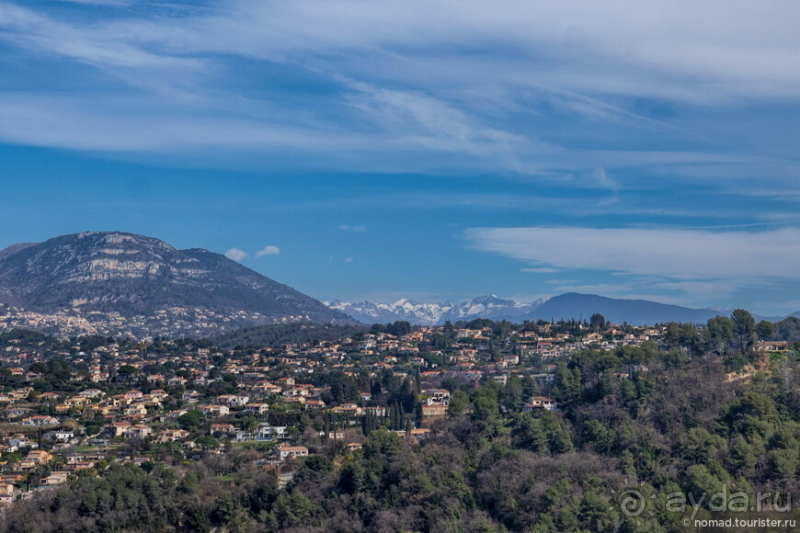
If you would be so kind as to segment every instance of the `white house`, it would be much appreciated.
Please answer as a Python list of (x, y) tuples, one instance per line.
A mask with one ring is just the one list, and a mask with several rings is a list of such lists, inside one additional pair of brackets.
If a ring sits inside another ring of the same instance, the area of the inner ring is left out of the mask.
[(303, 446), (295, 446), (281, 445), (276, 448), (276, 454), (281, 461), (291, 458), (299, 457), (308, 456), (308, 448)]

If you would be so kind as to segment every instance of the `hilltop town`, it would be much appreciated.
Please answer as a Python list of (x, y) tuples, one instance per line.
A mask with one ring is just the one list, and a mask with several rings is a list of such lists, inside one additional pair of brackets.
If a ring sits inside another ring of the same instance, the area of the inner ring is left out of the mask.
[(308, 320), (307, 316), (290, 315), (276, 319), (257, 312), (247, 311), (225, 311), (203, 308), (181, 307), (167, 307), (146, 315), (125, 316), (117, 312), (104, 312), (98, 311), (84, 312), (79, 308), (70, 308), (50, 313), (36, 312), (0, 303), (0, 331), (14, 329), (30, 329), (60, 337), (71, 337), (101, 334), (119, 337), (186, 336), (198, 337), (213, 335), (258, 324), (287, 323)]
[[(630, 448), (643, 450), (653, 445), (645, 435), (661, 432), (673, 442), (687, 429), (672, 422), (674, 402), (684, 405), (688, 424), (729, 424), (740, 402), (761, 402), (750, 390), (772, 372), (786, 372), (785, 386), (792, 390), (800, 337), (800, 319), (756, 323), (747, 311), (736, 310), (731, 318), (718, 317), (701, 326), (674, 323), (649, 327), (610, 324), (598, 313), (588, 321), (528, 322), (518, 325), (485, 319), (416, 328), (403, 321), (369, 327), (308, 324), (263, 326), (212, 339), (154, 337), (144, 340), (97, 335), (59, 339), (24, 329), (0, 333), (0, 500), (11, 523), (21, 523), (34, 510), (77, 499), (85, 503), (63, 504), (60, 525), (81, 518), (83, 527), (112, 529), (132, 523), (131, 504), (118, 499), (137, 482), (162, 493), (159, 498), (177, 498), (171, 515), (148, 514), (152, 527), (176, 530), (207, 530), (215, 523), (230, 532), (243, 519), (252, 531), (333, 526), (337, 510), (347, 509), (350, 527), (381, 518), (358, 517), (377, 504), (386, 520), (401, 520), (391, 511), (392, 485), (419, 474), (392, 475), (393, 462), (450, 461), (447, 454), (456, 454), (442, 478), (422, 480), (403, 489), (406, 499), (447, 488), (456, 474), (465, 499), (450, 503), (469, 522), (483, 523), (483, 508), (491, 513), (491, 524), (514, 528), (519, 519), (531, 524), (545, 511), (531, 504), (531, 515), (503, 515), (502, 504), (483, 492), (487, 484), (516, 477), (494, 473), (527, 460), (533, 469), (575, 455), (570, 465), (589, 463), (607, 490), (619, 490), (618, 467), (647, 475), (648, 455), (631, 455)], [(797, 442), (788, 434), (769, 441), (770, 459), (754, 478), (770, 484), (796, 468), (779, 458)], [(575, 471), (567, 484), (570, 512), (560, 515), (554, 527), (561, 530), (578, 511), (590, 479)], [(797, 424), (767, 417), (766, 436)], [(662, 470), (687, 460), (679, 448), (664, 456)], [(738, 452), (724, 452), (721, 460), (731, 472), (739, 471)], [(795, 401), (777, 390), (765, 402)], [(425, 520), (435, 530), (438, 517), (402, 520)], [(739, 439), (739, 426), (733, 424), (729, 439)], [(108, 518), (110, 504), (123, 514)], [(428, 513), (412, 505), (401, 512)], [(354, 497), (351, 508), (335, 502)], [(473, 477), (471, 467), (491, 477)], [(227, 501), (226, 491), (234, 491), (238, 499)], [(364, 494), (381, 498), (370, 505)], [(609, 510), (608, 521), (623, 519)], [(482, 493), (480, 509), (471, 502)], [(297, 505), (311, 514), (295, 515)], [(324, 491), (314, 480), (324, 480)]]
[(488, 380), (504, 385), (516, 380), (525, 395), (519, 403), (519, 410), (557, 409), (557, 403), (548, 395), (555, 378), (557, 362), (582, 349), (631, 347), (655, 351), (666, 327), (597, 329), (580, 323), (514, 325), (479, 320), (462, 327), (423, 327), (413, 330), (405, 322), (376, 328), (352, 338), (269, 347), (222, 350), (206, 342), (154, 340), (144, 342), (92, 336), (59, 343), (38, 334), (7, 333), (2, 344), (1, 394), (3, 483), (0, 488), (5, 503), (28, 491), (59, 484), (81, 475), (94, 475), (110, 461), (162, 461), (167, 456), (185, 458), (222, 453), (240, 446), (253, 446), (264, 452), (258, 463), (291, 473), (291, 460), (329, 440), (342, 441), (345, 450), (357, 449), (370, 430), (384, 427), (404, 438), (423, 439), (435, 428), (434, 421), (447, 415), (453, 393)]

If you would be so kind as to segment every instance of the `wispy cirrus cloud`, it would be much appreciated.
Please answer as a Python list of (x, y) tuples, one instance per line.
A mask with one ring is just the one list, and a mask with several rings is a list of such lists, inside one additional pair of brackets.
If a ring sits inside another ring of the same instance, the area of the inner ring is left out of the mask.
[[(601, 5), (578, 1), (532, 4), (516, 0), (493, 3), (413, 0), (401, 5), (354, 0), (277, 2), (221, 1), (208, 8), (116, 0), (74, 0), (75, 10), (67, 16), (44, 5), (0, 1), (0, 42), (38, 61), (62, 59), (95, 69), (92, 95), (81, 99), (52, 79), (53, 95), (66, 110), (44, 106), (47, 96), (24, 98), (0, 91), (2, 135), (5, 141), (84, 150), (153, 152), (202, 151), (210, 146), (238, 154), (272, 148), (278, 156), (285, 145), (316, 155), (315, 164), (338, 168), (434, 170), (455, 173), (468, 169), (547, 176), (554, 169), (610, 170), (616, 165), (664, 165), (668, 156), (681, 165), (725, 161), (727, 149), (715, 154), (691, 121), (675, 124), (641, 107), (642, 99), (677, 102), (701, 108), (800, 98), (800, 61), (796, 53), (798, 16), (788, 0), (772, 0), (759, 12), (757, 25), (750, 4), (717, 0), (693, 7), (689, 18), (684, 6), (660, 0), (645, 6), (628, 0), (617, 0)], [(642, 146), (588, 150), (551, 131), (566, 119), (578, 126), (605, 124), (621, 130), (652, 131), (680, 142), (680, 148), (657, 153)], [(55, 135), (40, 109), (46, 109), (71, 135)], [(283, 80), (318, 87), (299, 96), (281, 85)], [(168, 123), (168, 130), (147, 142), (153, 122)], [(254, 76), (242, 76), (236, 68), (242, 60), (250, 62)], [(98, 120), (97, 104), (105, 101), (104, 120)], [(628, 184), (615, 180), (621, 191)]]
[[(796, 152), (796, 125), (800, 119), (800, 13), (794, 0), (709, 0), (704, 3), (565, 0), (561, 2), (418, 0), (396, 3), (367, 0), (217, 0), (213, 2), (155, 3), (142, 0), (63, 0), (59, 2), (0, 1), (0, 143), (60, 149), (110, 159), (219, 170), (258, 170), (257, 180), (292, 181), (284, 176), (320, 173), (307, 182), (317, 185), (347, 173), (352, 189), (327, 195), (307, 189), (275, 199), (273, 209), (284, 213), (302, 207), (319, 208), (326, 220), (354, 220), (344, 209), (358, 210), (355, 219), (372, 228), (379, 209), (387, 228), (398, 211), (412, 210), (432, 227), (504, 226), (469, 230), (467, 237), (474, 248), (523, 262), (528, 279), (542, 284), (525, 290), (599, 288), (614, 294), (697, 294), (723, 299), (754, 278), (796, 280), (787, 265), (796, 262), (796, 231), (767, 229), (800, 225), (796, 212), (800, 173)], [(703, 225), (763, 224), (757, 229), (696, 229)], [(550, 273), (575, 283), (546, 284)], [(341, 232), (359, 232), (362, 224), (344, 224)], [(242, 261), (247, 253), (234, 248), (228, 251)], [(359, 256), (352, 269), (369, 260)]]
[(423, 94), (378, 88), (362, 83), (352, 83), (351, 85), (357, 92), (350, 95), (351, 105), (372, 116), (378, 122), (383, 124), (389, 129), (396, 129), (414, 133), (405, 137), (405, 141), (416, 144), (424, 148), (447, 152), (462, 152), (477, 155), (502, 154), (511, 154), (531, 140), (502, 130), (478, 124), (466, 113), (442, 101)]

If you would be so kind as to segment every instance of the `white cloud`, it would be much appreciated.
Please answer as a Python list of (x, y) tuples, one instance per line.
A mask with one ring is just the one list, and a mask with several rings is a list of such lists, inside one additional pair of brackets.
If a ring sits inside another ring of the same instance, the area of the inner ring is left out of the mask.
[[(718, 102), (737, 97), (797, 95), (800, 90), (800, 59), (796, 54), (800, 16), (792, 0), (767, 0), (759, 4), (743, 1), (713, 0), (698, 4), (656, 0), (643, 4), (634, 0), (540, 2), (534, 3), (515, 0), (492, 2), (441, 0), (412, 0), (398, 4), (363, 0), (297, 0), (293, 2), (253, 2), (242, 0), (225, 3), (220, 8), (183, 21), (151, 22), (124, 25), (119, 38), (173, 52), (182, 51), (222, 53), (286, 61), (300, 54), (346, 54), (348, 60), (398, 77), (416, 71), (420, 77), (475, 76), (476, 66), (494, 82), (529, 81), (566, 89), (596, 93), (652, 96), (656, 94), (693, 101)], [(516, 59), (473, 54), (475, 59), (455, 72), (452, 67), (437, 67), (441, 55), (427, 53), (433, 47), (466, 48), (501, 44), (516, 50)], [(365, 51), (367, 57), (351, 57)]]
[(353, 262), (353, 258), (352, 257), (348, 257), (344, 259), (344, 261), (345, 263), (349, 263)]
[(193, 59), (186, 59), (148, 50), (132, 40), (130, 35), (115, 36), (107, 27), (99, 26), (89, 27), (69, 24), (41, 14), (36, 11), (22, 8), (10, 3), (2, 3), (0, 7), (0, 29), (6, 30), (0, 36), (0, 40), (6, 41), (23, 48), (71, 59), (103, 69), (121, 68), (126, 69), (135, 69), (162, 68), (166, 71), (191, 66), (197, 67), (201, 64)]
[[(797, 186), (798, 167), (792, 147), (766, 141), (760, 150), (752, 138), (792, 139), (794, 118), (777, 111), (773, 123), (760, 118), (787, 103), (794, 109), (800, 96), (799, 13), (793, 0), (766, 0), (757, 7), (742, 0), (710, 0), (699, 5), (657, 0), (644, 4), (630, 0), (545, 2), (425, 0), (391, 3), (369, 0), (219, 1), (210, 6), (113, 0), (66, 0), (80, 5), (52, 7), (52, 3), (0, 0), (0, 44), (19, 58), (1, 66), (0, 77), (10, 80), (0, 92), (0, 142), (86, 151), (193, 166), (275, 168), (380, 172), (452, 175), (533, 177), (553, 191), (593, 191), (592, 198), (535, 198), (522, 194), (419, 194), (406, 206), (533, 210), (580, 216), (613, 213), (648, 216), (675, 216), (669, 206), (640, 204), (630, 198), (632, 189), (710, 182), (743, 197), (742, 184), (763, 183), (782, 202), (786, 188)], [(298, 92), (293, 84), (275, 82), (283, 77), (308, 81), (320, 90)], [(785, 216), (780, 208), (755, 206), (763, 217)], [(666, 108), (668, 113), (648, 112), (650, 104)], [(360, 225), (342, 225), (341, 231), (360, 231)], [(714, 202), (714, 215), (731, 204)], [(47, 74), (50, 63), (58, 66), (58, 77)], [(720, 132), (737, 132), (731, 143)]]
[[(438, 99), (422, 94), (378, 88), (362, 83), (350, 84), (356, 92), (351, 96), (351, 105), (367, 113), (389, 130), (407, 132), (405, 141), (424, 148), (447, 152), (461, 152), (475, 155), (510, 154), (530, 141), (523, 137), (498, 129), (480, 125), (466, 113)], [(512, 165), (512, 160), (506, 163)]]
[(100, 98), (90, 94), (82, 96), (55, 96), (37, 93), (19, 94), (0, 93), (0, 139), (14, 143), (97, 151), (170, 153), (183, 152), (212, 147), (224, 150), (253, 149), (301, 149), (318, 150), (343, 149), (350, 143), (358, 147), (362, 142), (357, 136), (344, 134), (336, 139), (311, 130), (251, 119), (243, 119), (218, 116), (212, 118), (196, 116), (188, 112), (181, 113), (137, 97)]
[(548, 274), (557, 273), (561, 271), (555, 268), (547, 267), (541, 267), (539, 268), (525, 268), (519, 269), (523, 272), (535, 273), (540, 274)]
[(266, 256), (280, 255), (280, 250), (278, 246), (270, 245), (256, 252), (255, 256), (258, 258)]
[(757, 232), (733, 231), (718, 232), (680, 229), (607, 229), (564, 227), (524, 227), (520, 228), (475, 228), (467, 230), (466, 236), (474, 250), (490, 252), (532, 263), (538, 268), (547, 267), (563, 269), (592, 270), (683, 280), (721, 280), (750, 279), (762, 277), (800, 278), (800, 233), (799, 229), (785, 229)]
[[(602, 3), (574, 0), (561, 2), (413, 0), (399, 4), (361, 0), (297, 0), (292, 2), (232, 0), (216, 3), (212, 9), (185, 7), (182, 16), (170, 16), (175, 4), (162, 9), (112, 10), (95, 17), (90, 4), (126, 4), (128, 0), (71, 0), (87, 6), (83, 16), (60, 17), (57, 11), (23, 8), (31, 3), (0, 2), (0, 39), (25, 51), (47, 57), (58, 56), (92, 66), (107, 75), (116, 92), (120, 85), (144, 90), (154, 105), (146, 114), (159, 119), (163, 107), (174, 108), (173, 124), (184, 133), (195, 131), (197, 105), (203, 111), (228, 106), (219, 122), (203, 113), (208, 129), (226, 132), (192, 146), (241, 144), (243, 148), (258, 149), (264, 142), (246, 143), (249, 132), (270, 133), (276, 144), (286, 130), (310, 127), (329, 144), (349, 128), (333, 128), (325, 113), (341, 114), (342, 100), (364, 111), (364, 130), (372, 134), (350, 150), (406, 146), (435, 152), (460, 152), (493, 159), (512, 169), (521, 153), (542, 147), (536, 139), (509, 132), (498, 116), (509, 110), (532, 113), (526, 94), (590, 116), (614, 117), (657, 122), (601, 100), (600, 96), (657, 97), (716, 105), (723, 102), (800, 96), (800, 57), (797, 53), (800, 13), (792, 0), (768, 0), (757, 5), (743, 1), (711, 0), (700, 5), (657, 0), (644, 4), (630, 0), (612, 0)], [(275, 117), (281, 101), (264, 99), (264, 90), (249, 98), (247, 86), (230, 93), (228, 60), (235, 57), (283, 63), (340, 85), (333, 98), (307, 96), (300, 113), (294, 105), (284, 121), (267, 122), (264, 117)], [(75, 114), (91, 114), (96, 100), (90, 98), (75, 107)], [(146, 133), (152, 128), (146, 119), (124, 125)], [(102, 137), (115, 137), (106, 129), (93, 140), (105, 149)], [(71, 133), (88, 131), (80, 121), (67, 128)]]
[(231, 260), (239, 262), (247, 258), (248, 254), (242, 250), (235, 248), (231, 248), (224, 253), (225, 256)]

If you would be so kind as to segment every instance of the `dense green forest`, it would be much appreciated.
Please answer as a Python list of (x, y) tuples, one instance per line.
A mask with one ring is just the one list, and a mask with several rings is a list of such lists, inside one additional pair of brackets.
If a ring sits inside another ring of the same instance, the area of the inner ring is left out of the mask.
[[(346, 451), (343, 441), (319, 440), (309, 444), (310, 456), (300, 459), (291, 480), (258, 464), (259, 452), (243, 448), (189, 463), (165, 455), (163, 463), (113, 464), (98, 477), (83, 477), (69, 486), (46, 491), (7, 509), (2, 530), (12, 532), (134, 531), (453, 532), (527, 531), (534, 532), (659, 532), (695, 530), (683, 520), (721, 517), (798, 519), (791, 497), (800, 495), (800, 353), (794, 344), (779, 352), (755, 351), (754, 340), (779, 336), (776, 327), (795, 328), (780, 335), (796, 341), (797, 323), (758, 325), (750, 316), (713, 319), (700, 332), (691, 325), (670, 325), (660, 345), (652, 342), (610, 350), (586, 349), (559, 364), (554, 383), (544, 388), (529, 376), (511, 376), (504, 386), (492, 381), (456, 386), (447, 416), (434, 422), (429, 437), (419, 441), (382, 429), (368, 428), (362, 450)], [(560, 409), (522, 412), (524, 403), (534, 394), (552, 394)], [(714, 512), (714, 494), (725, 494), (727, 513)], [(676, 494), (687, 499), (684, 513), (675, 507)], [(766, 494), (755, 511), (748, 508)]]

